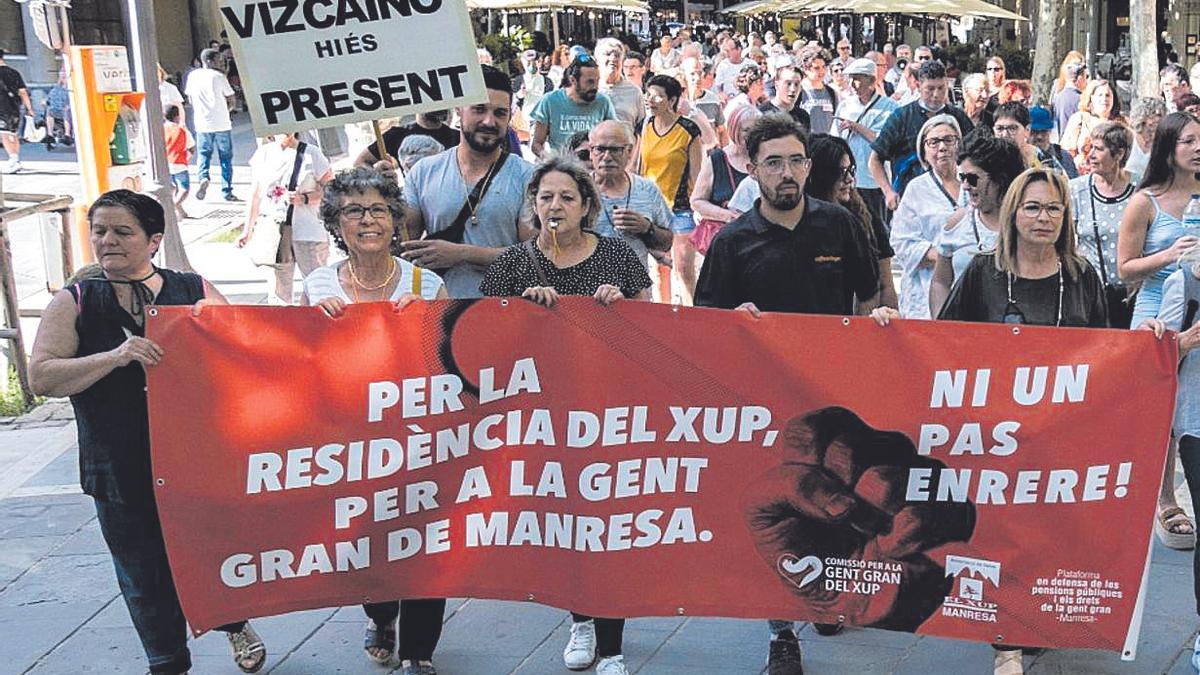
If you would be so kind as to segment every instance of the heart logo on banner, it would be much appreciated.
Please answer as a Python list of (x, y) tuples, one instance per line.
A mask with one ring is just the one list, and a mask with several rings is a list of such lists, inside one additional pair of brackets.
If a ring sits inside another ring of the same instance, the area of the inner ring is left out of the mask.
[(811, 555), (801, 558), (789, 553), (781, 556), (777, 563), (778, 570), (786, 579), (801, 589), (813, 582), (822, 575), (824, 566), (819, 558)]

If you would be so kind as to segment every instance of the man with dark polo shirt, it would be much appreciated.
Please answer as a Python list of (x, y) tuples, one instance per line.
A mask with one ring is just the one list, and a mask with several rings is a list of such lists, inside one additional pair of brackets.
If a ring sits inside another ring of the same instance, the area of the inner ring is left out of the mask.
[[(895, 211), (909, 182), (924, 172), (917, 154), (916, 141), (919, 131), (927, 120), (938, 114), (950, 114), (957, 120), (964, 137), (974, 128), (969, 116), (962, 110), (948, 103), (949, 84), (944, 65), (937, 61), (927, 60), (920, 64), (917, 74), (919, 98), (903, 106), (892, 114), (871, 144), (872, 151), (868, 159), (870, 173), (882, 189), (888, 210)], [(884, 166), (885, 161), (891, 164), (891, 181)]]
[(865, 314), (877, 304), (878, 278), (877, 263), (863, 229), (844, 207), (806, 196), (803, 190), (812, 165), (807, 155), (807, 132), (787, 114), (769, 114), (760, 119), (745, 135), (752, 177), (758, 181), (762, 195), (753, 208), (724, 227), (712, 243), (701, 270), (695, 296), (695, 305), (748, 311), (756, 317), (761, 311), (846, 315), (857, 312)]
[[(418, 113), (414, 122), (389, 128), (382, 135), (385, 148), (391, 158), (399, 158), (399, 149), (405, 139), (411, 136), (422, 135), (435, 139), (446, 149), (457, 146), (461, 138), (460, 131), (446, 124), (449, 114), (448, 109), (424, 113)], [(356, 165), (365, 166), (372, 166), (380, 160), (377, 143), (370, 143), (356, 159)]]

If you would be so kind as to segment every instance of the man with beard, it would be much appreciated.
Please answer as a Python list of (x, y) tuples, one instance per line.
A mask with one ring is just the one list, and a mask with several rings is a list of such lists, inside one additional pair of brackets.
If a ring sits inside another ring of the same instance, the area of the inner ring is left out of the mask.
[(849, 315), (855, 311), (855, 298), (859, 313), (865, 314), (875, 305), (879, 270), (863, 229), (846, 208), (803, 195), (811, 164), (807, 156), (807, 132), (786, 114), (769, 114), (760, 119), (746, 134), (747, 152), (751, 160), (751, 175), (758, 182), (762, 195), (753, 208), (721, 229), (712, 243), (700, 274), (695, 299), (696, 306), (745, 309), (755, 316), (764, 311)]
[[(423, 135), (435, 139), (445, 148), (450, 148), (458, 145), (460, 140), (460, 132), (445, 123), (449, 116), (449, 110), (441, 110), (425, 113), (418, 113), (414, 122), (390, 128), (383, 133), (384, 145), (389, 157), (395, 158), (399, 157), (399, 148), (407, 137)], [(356, 157), (355, 164), (362, 166), (371, 166), (380, 160), (378, 145), (372, 142)]]
[(596, 41), (596, 56), (600, 66), (600, 91), (611, 100), (619, 120), (629, 124), (634, 130), (639, 130), (645, 118), (645, 103), (639, 82), (632, 82), (624, 78), (622, 71), (625, 54), (624, 45), (615, 38), (607, 37)]
[(634, 144), (634, 137), (627, 126), (617, 121), (604, 121), (597, 125), (589, 134), (589, 151), (592, 174), (600, 194), (601, 212), (592, 228), (599, 236), (622, 237), (648, 269), (647, 251), (666, 251), (671, 249), (673, 238), (671, 227), (673, 215), (664, 197), (654, 181), (631, 173), (626, 170)]
[(579, 131), (588, 131), (601, 121), (618, 118), (611, 100), (599, 91), (600, 72), (596, 60), (586, 54), (581, 54), (573, 60), (564, 73), (563, 80), (566, 86), (546, 95), (531, 113), (532, 131), (531, 149), (538, 158), (545, 158), (549, 152), (566, 153), (571, 136)]
[[(764, 116), (745, 134), (752, 175), (762, 192), (752, 208), (722, 228), (711, 244), (701, 270), (695, 296), (695, 305), (745, 311), (757, 319), (763, 311), (841, 315), (866, 314), (878, 304), (878, 265), (862, 226), (846, 208), (805, 195), (804, 188), (812, 166), (807, 151), (808, 133), (787, 114), (777, 113)], [(771, 620), (768, 675), (803, 675), (801, 652), (793, 621)], [(838, 632), (840, 624), (816, 624), (817, 631), (825, 636)]]
[(482, 66), (488, 102), (458, 108), (462, 124), (462, 143), (439, 154), (417, 161), (405, 179), (406, 229), (410, 237), (427, 236), (402, 243), (403, 257), (417, 266), (440, 270), (451, 298), (480, 298), (479, 285), (485, 270), (506, 247), (533, 236), (533, 229), (521, 219), (523, 193), (533, 169), (532, 165), (508, 151), (507, 142), (512, 100), (511, 84), (507, 76), (493, 66)]

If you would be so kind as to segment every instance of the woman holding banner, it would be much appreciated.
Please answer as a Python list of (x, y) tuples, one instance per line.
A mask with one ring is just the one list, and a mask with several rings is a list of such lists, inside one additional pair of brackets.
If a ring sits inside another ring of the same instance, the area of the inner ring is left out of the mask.
[[(526, 207), (539, 231), (538, 237), (510, 247), (493, 262), (479, 287), (484, 296), (524, 297), (550, 308), (561, 295), (589, 296), (605, 306), (625, 298), (649, 300), (651, 281), (641, 261), (621, 238), (601, 237), (589, 231), (603, 207), (598, 191), (587, 170), (570, 159), (555, 157), (538, 166), (533, 172), (526, 193)], [(570, 639), (564, 651), (564, 664), (571, 670), (586, 670), (599, 658), (596, 675), (627, 675), (622, 654), (623, 618), (595, 618), (573, 612)]]
[[(150, 260), (161, 244), (165, 226), (164, 208), (153, 198), (126, 190), (114, 190), (100, 196), (88, 211), (90, 242), (103, 275), (81, 280), (56, 294), (44, 313), (32, 350), (30, 372), (34, 392), (45, 396), (70, 396), (78, 427), (82, 492), (93, 497), (102, 534), (112, 557), (120, 589), (146, 654), (152, 675), (186, 673), (191, 666), (186, 622), (176, 594), (154, 498), (151, 469), (145, 370), (165, 358), (161, 347), (143, 336), (147, 308), (156, 305), (192, 305), (197, 315), (203, 304), (227, 304), (219, 292), (199, 275), (155, 267)], [(218, 627), (227, 633), (238, 667), (247, 674), (259, 671), (266, 662), (265, 646), (248, 621)]]
[[(404, 215), (401, 191), (396, 182), (381, 171), (364, 167), (357, 167), (336, 175), (325, 187), (319, 209), (321, 221), (337, 247), (347, 254), (347, 259), (315, 270), (305, 278), (303, 304), (317, 306), (332, 318), (339, 317), (350, 303), (387, 301), (393, 303), (398, 311), (414, 301), (448, 298), (442, 278), (431, 271), (418, 267), (395, 255), (401, 236)], [(364, 637), (364, 649), (369, 659), (380, 664), (389, 663), (395, 650), (400, 659), (402, 675), (435, 675), (432, 657), (441, 634), (446, 599), (404, 599), (363, 605), (369, 618)], [(397, 650), (397, 621), (400, 643)]]
[[(1003, 200), (999, 215), (1000, 227), (995, 251), (976, 254), (955, 285), (937, 319), (946, 320), (1051, 326), (1107, 327), (1107, 304), (1103, 286), (1098, 275), (1088, 262), (1078, 254), (1070, 191), (1066, 176), (1051, 169), (1028, 169), (1016, 177)], [(1021, 648), (995, 644), (994, 675), (1020, 675), (1023, 671)], [(900, 314), (887, 306), (872, 311), (872, 317), (883, 327)]]

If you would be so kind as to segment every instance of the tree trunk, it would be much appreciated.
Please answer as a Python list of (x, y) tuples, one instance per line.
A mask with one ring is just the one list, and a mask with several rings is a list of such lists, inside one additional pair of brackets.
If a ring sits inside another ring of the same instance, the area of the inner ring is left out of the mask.
[(1159, 95), (1158, 54), (1155, 17), (1157, 4), (1155, 0), (1130, 0), (1130, 29), (1132, 60), (1133, 95), (1135, 99), (1142, 96), (1154, 97)]
[(1068, 33), (1064, 24), (1065, 15), (1060, 0), (1041, 0), (1038, 4), (1035, 47), (1031, 78), (1033, 93), (1033, 101), (1048, 108), (1051, 102), (1053, 86), (1058, 74), (1059, 65), (1069, 46), (1069, 41), (1062, 39)]

